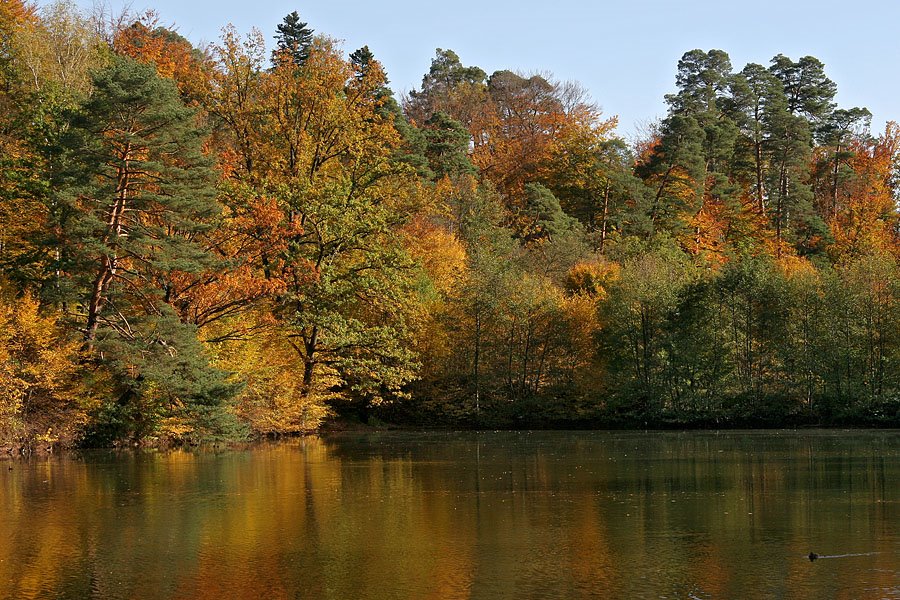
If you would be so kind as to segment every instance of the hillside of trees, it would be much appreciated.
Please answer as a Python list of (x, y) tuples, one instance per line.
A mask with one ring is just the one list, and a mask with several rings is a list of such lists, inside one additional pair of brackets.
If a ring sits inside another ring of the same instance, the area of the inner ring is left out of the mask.
[(224, 30), (218, 42), (199, 49), (154, 15), (84, 15), (66, 1), (37, 7), (21, 0), (1, 0), (0, 22), (0, 440), (19, 445), (191, 442), (312, 431), (337, 414), (402, 423), (460, 427), (612, 427), (826, 425), (900, 425), (900, 126), (872, 132), (867, 109), (837, 107), (835, 85), (817, 58), (777, 56), (768, 64), (734, 67), (723, 50), (689, 50), (677, 63), (674, 93), (666, 97), (669, 113), (637, 140), (624, 141), (581, 86), (539, 75), (467, 67), (454, 51), (438, 49), (419, 88), (395, 98), (383, 68), (366, 46), (350, 53), (292, 13), (272, 32)]

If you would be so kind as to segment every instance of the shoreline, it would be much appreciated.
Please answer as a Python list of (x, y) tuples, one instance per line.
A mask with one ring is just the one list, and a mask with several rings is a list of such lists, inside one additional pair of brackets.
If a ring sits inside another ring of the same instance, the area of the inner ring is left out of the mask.
[(168, 441), (160, 443), (137, 442), (116, 444), (108, 446), (88, 446), (53, 444), (39, 444), (34, 446), (18, 443), (0, 443), (0, 461), (12, 461), (43, 457), (62, 456), (85, 451), (104, 451), (129, 453), (144, 452), (197, 451), (228, 451), (284, 442), (312, 437), (337, 437), (345, 435), (404, 433), (439, 434), (497, 433), (602, 433), (625, 434), (653, 433), (670, 434), (769, 434), (777, 432), (800, 434), (804, 433), (863, 432), (900, 432), (900, 425), (896, 424), (879, 427), (860, 425), (806, 425), (787, 427), (658, 427), (635, 428), (629, 427), (543, 427), (456, 427), (399, 425), (395, 424), (371, 425), (360, 423), (344, 423), (339, 426), (324, 426), (316, 430), (288, 434), (261, 436), (245, 440), (228, 440), (193, 443)]

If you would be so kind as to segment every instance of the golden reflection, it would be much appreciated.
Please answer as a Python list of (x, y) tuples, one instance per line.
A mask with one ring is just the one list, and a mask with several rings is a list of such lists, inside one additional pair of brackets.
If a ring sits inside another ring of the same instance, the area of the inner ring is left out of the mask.
[[(0, 473), (0, 598), (323, 598), (397, 598), (406, 599), (658, 597), (789, 597), (878, 598), (900, 591), (897, 563), (900, 515), (900, 449), (896, 436), (869, 434), (728, 435), (549, 433), (531, 434), (388, 435), (315, 437), (219, 452), (95, 453), (10, 462)], [(812, 550), (824, 555), (870, 554), (810, 562), (804, 557)]]

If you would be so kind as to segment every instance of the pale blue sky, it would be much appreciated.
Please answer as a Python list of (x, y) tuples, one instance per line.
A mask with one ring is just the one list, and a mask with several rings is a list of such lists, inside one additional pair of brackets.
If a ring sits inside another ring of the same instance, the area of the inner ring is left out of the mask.
[[(418, 86), (437, 47), (454, 49), (466, 65), (477, 65), (489, 73), (499, 69), (551, 72), (558, 78), (581, 81), (608, 115), (620, 115), (620, 133), (630, 137), (637, 124), (665, 115), (663, 95), (673, 90), (677, 60), (686, 50), (720, 48), (729, 53), (736, 71), (749, 61), (765, 64), (779, 52), (794, 59), (810, 54), (825, 62), (827, 74), (838, 84), (840, 106), (866, 106), (874, 113), (873, 129), (880, 130), (886, 120), (900, 120), (900, 0), (751, 0), (747, 2), (704, 0), (587, 1), (583, 0), (519, 1), (461, 0), (430, 2), (426, 0), (264, 1), (238, 0), (130, 0), (132, 9), (156, 8), (166, 24), (174, 23), (182, 34), (195, 42), (215, 40), (222, 26), (230, 22), (243, 32), (258, 26), (269, 40), (284, 15), (294, 10), (317, 31), (343, 40), (348, 53), (366, 43), (384, 64), (396, 93)], [(121, 8), (124, 0), (106, 0), (113, 9)], [(94, 0), (76, 0), (80, 6), (90, 7)]]

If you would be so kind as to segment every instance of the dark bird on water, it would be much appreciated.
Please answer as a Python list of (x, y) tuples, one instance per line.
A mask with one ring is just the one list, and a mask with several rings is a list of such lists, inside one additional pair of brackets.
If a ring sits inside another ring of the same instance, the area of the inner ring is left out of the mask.
[(819, 557), (819, 555), (813, 552), (810, 552), (808, 556), (809, 560), (812, 562), (818, 559)]

